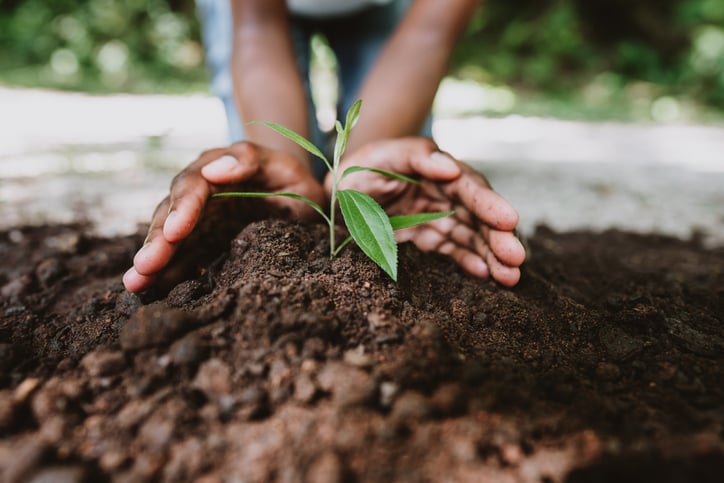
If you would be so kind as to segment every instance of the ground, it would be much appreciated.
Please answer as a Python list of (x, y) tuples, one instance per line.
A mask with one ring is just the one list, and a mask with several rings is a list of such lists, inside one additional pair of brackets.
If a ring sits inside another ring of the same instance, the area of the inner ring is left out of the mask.
[(529, 253), (520, 284), (512, 290), (464, 275), (448, 258), (419, 252), (411, 243), (400, 246), (400, 283), (395, 284), (352, 245), (331, 262), (323, 227), (268, 219), (250, 223), (193, 278), (179, 284), (167, 295), (125, 293), (120, 281), (143, 237), (142, 233), (102, 238), (83, 225), (46, 225), (0, 231), (0, 312), (0, 481), (203, 481), (420, 482), (424, 481), (597, 482), (602, 481), (715, 482), (724, 471), (724, 324), (724, 248), (708, 247), (695, 237), (688, 240), (613, 230), (556, 232), (541, 226), (526, 240)]
[[(439, 119), (433, 128), (438, 144), (483, 171), (496, 189), (518, 209), (529, 254), (520, 285), (511, 290), (465, 276), (449, 260), (401, 246), (399, 284), (394, 284), (351, 245), (332, 263), (325, 257), (326, 237), (318, 226), (297, 226), (269, 219), (249, 224), (234, 240), (201, 252), (199, 272), (167, 294), (130, 295), (119, 281), (142, 241), (145, 224), (174, 174), (204, 149), (225, 143), (222, 107), (210, 97), (126, 96), (99, 97), (43, 91), (0, 89), (0, 248), (0, 481), (71, 482), (122, 481), (346, 481), (677, 482), (720, 481), (724, 468), (723, 420), (724, 296), (724, 126), (598, 124), (518, 117)], [(45, 115), (39, 118), (27, 106), (41, 106)]]

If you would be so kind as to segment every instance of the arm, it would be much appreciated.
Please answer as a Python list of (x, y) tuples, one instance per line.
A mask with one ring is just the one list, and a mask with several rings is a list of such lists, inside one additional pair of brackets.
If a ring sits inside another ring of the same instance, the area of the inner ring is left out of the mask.
[[(256, 120), (272, 121), (283, 125), (306, 137), (309, 132), (307, 108), (303, 86), (296, 64), (287, 17), (287, 8), (284, 0), (231, 0), (234, 25), (234, 41), (232, 59), (232, 72), (236, 102), (244, 122)], [(264, 126), (251, 124), (245, 127), (248, 140), (267, 147), (288, 152), (303, 160), (308, 160), (308, 154), (292, 142), (280, 136)]]
[(404, 19), (382, 52), (375, 66), (366, 79), (359, 96), (364, 102), (364, 112), (350, 139), (350, 152), (370, 141), (380, 139), (414, 135), (418, 133), (430, 111), (438, 86), (447, 70), (449, 58), (472, 13), (479, 4), (479, 0), (415, 0)]

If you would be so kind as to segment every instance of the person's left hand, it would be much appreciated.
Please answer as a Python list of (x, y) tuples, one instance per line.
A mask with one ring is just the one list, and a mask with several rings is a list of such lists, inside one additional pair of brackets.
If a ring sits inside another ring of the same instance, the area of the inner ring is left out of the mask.
[[(509, 203), (493, 191), (486, 179), (467, 165), (440, 151), (431, 139), (417, 137), (372, 142), (345, 156), (340, 165), (340, 174), (349, 166), (371, 167), (406, 175), (421, 181), (417, 185), (365, 171), (352, 174), (340, 182), (340, 189), (355, 189), (367, 193), (378, 201), (389, 215), (398, 215), (455, 210), (454, 215), (395, 232), (398, 242), (412, 240), (422, 251), (436, 251), (451, 257), (466, 271), (478, 277), (490, 277), (505, 286), (513, 287), (520, 279), (520, 266), (525, 259), (525, 249), (514, 233), (518, 220), (518, 214)], [(324, 183), (328, 192), (331, 187), (331, 174)]]

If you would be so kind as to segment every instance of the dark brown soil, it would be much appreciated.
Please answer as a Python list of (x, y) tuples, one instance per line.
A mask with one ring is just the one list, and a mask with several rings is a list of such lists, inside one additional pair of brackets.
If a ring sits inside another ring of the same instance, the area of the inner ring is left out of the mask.
[(529, 241), (531, 254), (519, 285), (513, 291), (463, 275), (447, 258), (421, 253), (408, 243), (400, 247), (400, 282), (395, 284), (353, 246), (330, 262), (323, 228), (270, 220), (249, 224), (232, 243), (230, 253), (207, 266), (200, 277), (177, 285), (168, 296), (155, 300), (125, 293), (119, 279), (142, 240), (140, 236), (105, 239), (90, 237), (83, 226), (23, 228), (0, 233), (0, 481), (85, 481), (318, 482), (453, 481), (554, 482), (715, 482), (724, 475), (724, 249), (704, 249), (699, 242), (618, 232), (557, 234), (541, 228)]

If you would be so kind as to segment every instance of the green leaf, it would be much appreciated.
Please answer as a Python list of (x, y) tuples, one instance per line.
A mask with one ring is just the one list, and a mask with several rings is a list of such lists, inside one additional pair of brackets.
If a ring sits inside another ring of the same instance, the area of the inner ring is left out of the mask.
[(341, 158), (346, 148), (347, 142), (349, 135), (349, 129), (344, 129), (340, 131), (338, 128), (338, 133), (336, 137), (334, 152), (334, 158), (333, 160), (335, 168), (338, 167)]
[(345, 128), (348, 132), (355, 126), (359, 118), (362, 101), (360, 98), (359, 100), (355, 101), (349, 109), (346, 115)]
[(396, 179), (404, 181), (412, 184), (419, 185), (420, 183), (419, 181), (409, 177), (401, 174), (375, 168), (369, 167), (355, 166), (351, 166), (344, 171), (340, 180), (345, 178), (347, 175), (362, 171), (368, 171), (376, 173), (387, 177)]
[(337, 194), (346, 225), (353, 239), (367, 256), (380, 266), (393, 280), (397, 282), (397, 247), (389, 218), (380, 205), (367, 194), (353, 190), (340, 190)]
[(306, 139), (292, 130), (279, 124), (267, 121), (253, 121), (249, 124), (262, 124), (274, 130), (278, 133), (294, 142), (307, 151), (323, 160), (331, 172), (331, 166), (329, 162), (322, 152), (311, 142)]
[(292, 198), (303, 202), (307, 204), (322, 216), (327, 221), (328, 225), (331, 221), (320, 205), (310, 199), (292, 192), (272, 192), (268, 193), (262, 192), (222, 192), (212, 195), (212, 197), (233, 197), (256, 198), (261, 198), (277, 196)]
[(453, 209), (452, 211), (441, 212), (423, 213), (411, 215), (402, 215), (389, 217), (390, 222), (393, 230), (397, 230), (407, 228), (445, 217), (449, 216), (455, 213)]

